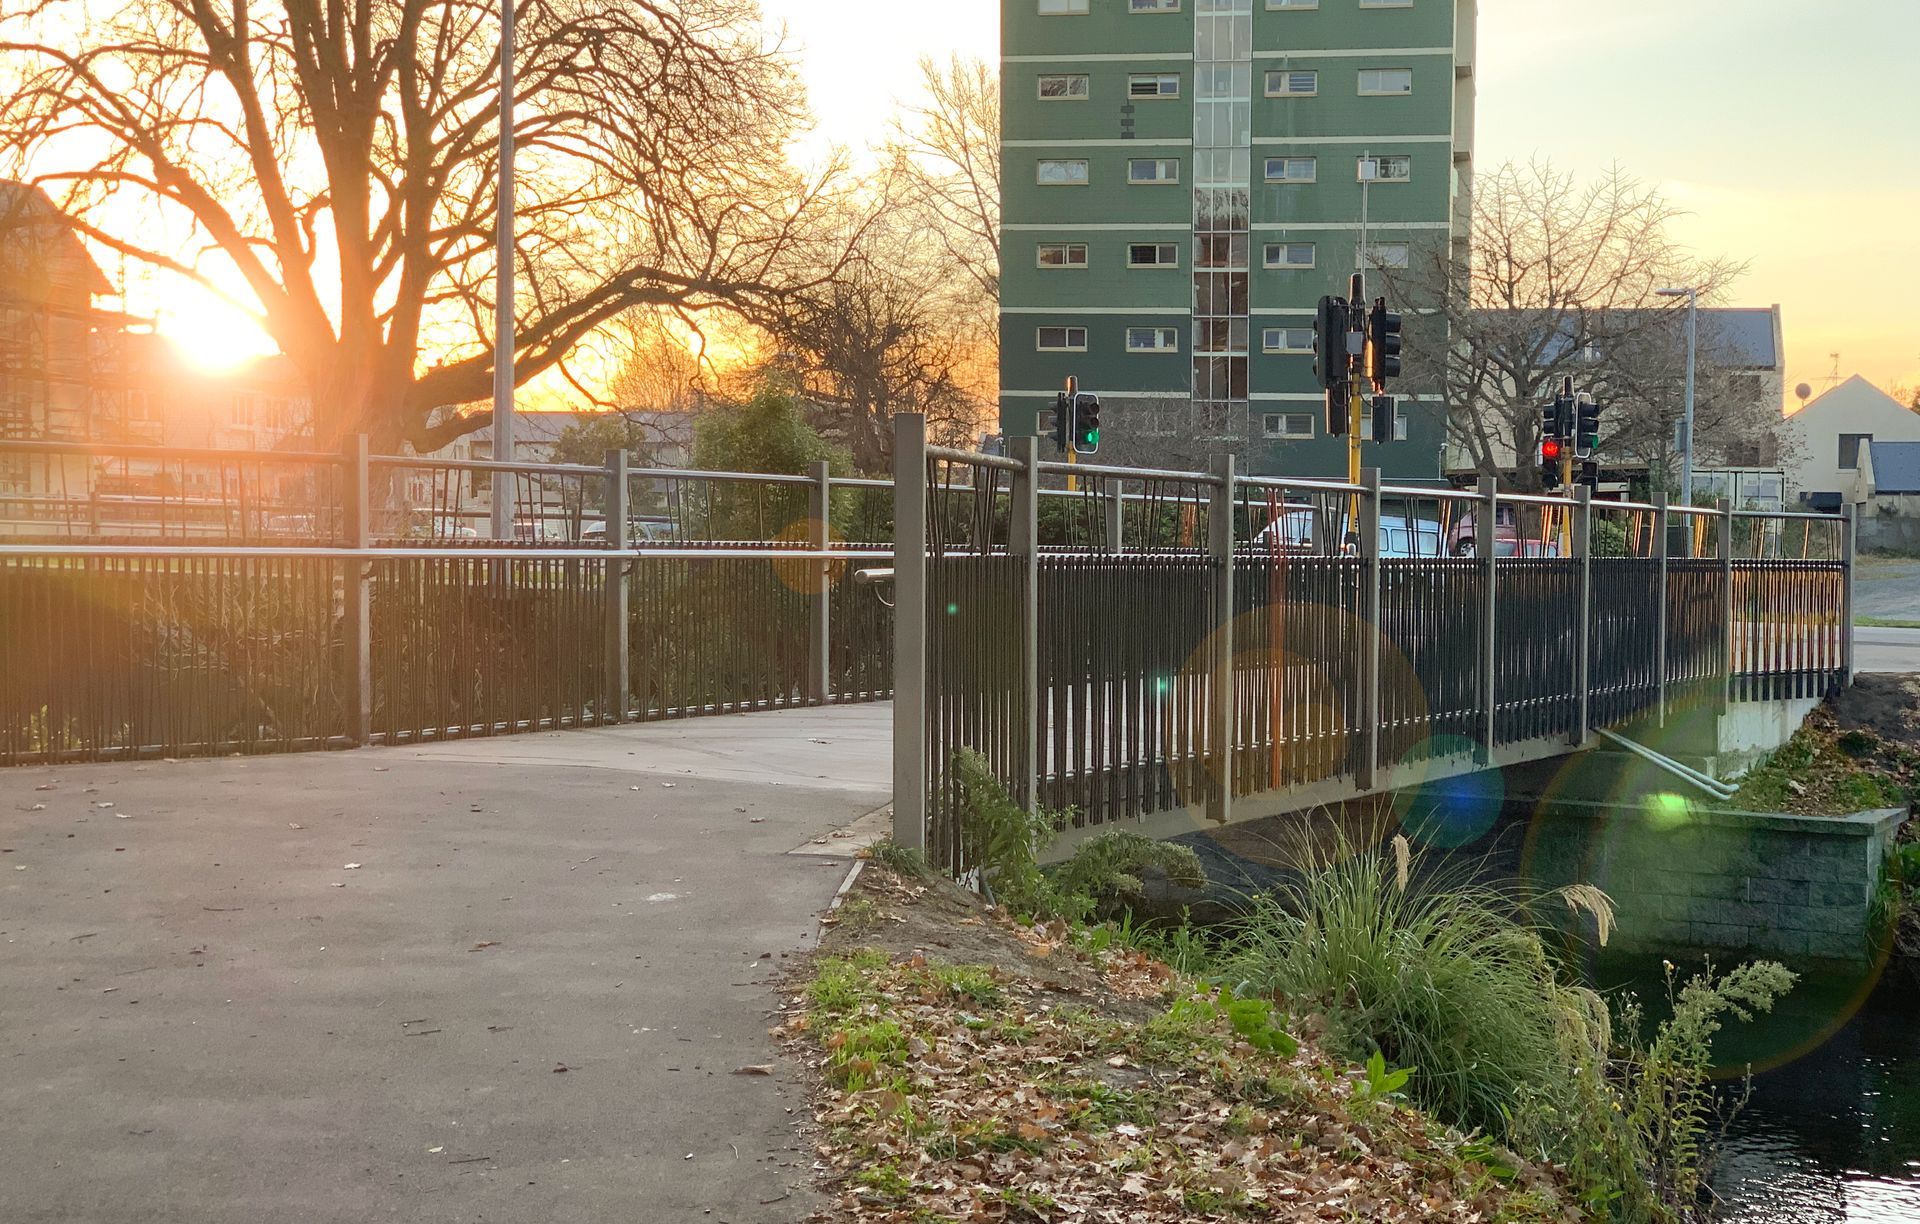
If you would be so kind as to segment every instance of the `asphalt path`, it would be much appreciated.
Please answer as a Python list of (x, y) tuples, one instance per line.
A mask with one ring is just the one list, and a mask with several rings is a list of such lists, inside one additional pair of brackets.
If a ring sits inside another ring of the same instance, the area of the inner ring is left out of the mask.
[(1868, 627), (1860, 626), (1855, 628), (1855, 670), (1861, 672), (1920, 673), (1920, 629)]

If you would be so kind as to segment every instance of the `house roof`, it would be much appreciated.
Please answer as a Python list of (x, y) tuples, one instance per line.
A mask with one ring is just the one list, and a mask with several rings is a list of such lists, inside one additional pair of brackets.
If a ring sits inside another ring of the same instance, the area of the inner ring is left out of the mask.
[[(0, 179), (0, 267), (11, 269), (16, 277), (42, 264), (47, 274), (84, 288), (89, 295), (107, 295), (113, 288), (80, 239), (42, 189), (28, 184)], [(46, 292), (46, 285), (26, 284), (27, 295), (34, 298)]]
[(1920, 442), (1876, 441), (1869, 443), (1875, 491), (1880, 494), (1920, 494)]

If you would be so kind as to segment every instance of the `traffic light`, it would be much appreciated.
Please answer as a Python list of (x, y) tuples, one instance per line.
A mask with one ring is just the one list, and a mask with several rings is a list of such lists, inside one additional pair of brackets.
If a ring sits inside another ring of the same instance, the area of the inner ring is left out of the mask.
[(1555, 443), (1554, 459), (1558, 458), (1558, 444), (1566, 440), (1570, 433), (1571, 423), (1568, 417), (1566, 401), (1557, 397), (1554, 401), (1541, 407), (1541, 437), (1544, 444), (1549, 441)]
[[(1314, 369), (1321, 386), (1332, 393), (1343, 388), (1350, 382), (1350, 368), (1346, 337), (1350, 328), (1348, 300), (1344, 298), (1322, 296), (1317, 307), (1314, 331)], [(1342, 415), (1346, 411), (1343, 402)]]
[(1562, 460), (1564, 444), (1557, 438), (1547, 437), (1542, 440), (1539, 467), (1543, 489), (1550, 491), (1559, 488), (1562, 482)]
[(1582, 395), (1576, 404), (1575, 457), (1585, 460), (1592, 458), (1596, 452), (1600, 439), (1600, 426), (1601, 406), (1589, 396)]
[(1398, 377), (1402, 374), (1403, 316), (1387, 309), (1386, 298), (1377, 298), (1368, 319), (1368, 374), (1376, 392), (1383, 392), (1389, 379)]
[(1592, 459), (1583, 463), (1577, 482), (1597, 491), (1600, 483), (1600, 464)]
[(1097, 395), (1090, 393), (1079, 393), (1074, 397), (1073, 428), (1074, 449), (1081, 454), (1091, 455), (1098, 451), (1101, 439), (1101, 402)]
[(1064, 454), (1069, 450), (1069, 444), (1073, 434), (1074, 397), (1064, 392), (1057, 394), (1054, 411), (1052, 436), (1059, 451)]
[(1377, 394), (1371, 398), (1371, 440), (1379, 445), (1395, 440), (1397, 417), (1397, 398), (1387, 394)]

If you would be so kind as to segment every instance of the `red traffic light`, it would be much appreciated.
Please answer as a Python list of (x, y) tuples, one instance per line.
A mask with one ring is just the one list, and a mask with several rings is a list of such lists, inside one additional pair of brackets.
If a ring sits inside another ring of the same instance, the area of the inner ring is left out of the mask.
[(1561, 449), (1561, 443), (1556, 438), (1548, 438), (1543, 440), (1541, 448), (1542, 458), (1548, 460), (1555, 460), (1560, 457)]

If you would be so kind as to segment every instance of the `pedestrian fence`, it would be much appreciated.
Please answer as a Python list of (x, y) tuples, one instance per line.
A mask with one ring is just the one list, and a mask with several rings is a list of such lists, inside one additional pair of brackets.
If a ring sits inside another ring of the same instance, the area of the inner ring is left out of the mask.
[[(618, 453), (601, 466), (370, 456), (359, 438), (342, 453), (246, 453), (0, 441), (0, 464), (33, 465), (32, 493), (0, 501), (0, 764), (309, 749), (365, 743), (393, 744), (645, 719), (884, 699), (891, 693), (892, 612), (854, 573), (890, 554), (891, 494), (885, 482), (832, 477), (821, 464), (804, 476), (630, 468)], [(498, 477), (514, 499), (513, 540), (490, 540), (488, 491)]]
[(1386, 486), (1372, 470), (1358, 483), (1241, 476), (1225, 458), (1207, 472), (1150, 471), (1041, 461), (1034, 439), (1011, 439), (1007, 456), (930, 447), (920, 418), (897, 417), (894, 530), (895, 837), (954, 874), (969, 871), (953, 760), (973, 750), (1019, 802), (1072, 813), (1061, 847), (1116, 824), (1171, 832), (1374, 793), (1461, 772), (1562, 754), (1587, 742), (1590, 730), (1752, 699), (1822, 696), (1851, 675), (1851, 517), (1752, 513), (1709, 507), (1508, 494), (1484, 480), (1476, 491)]

